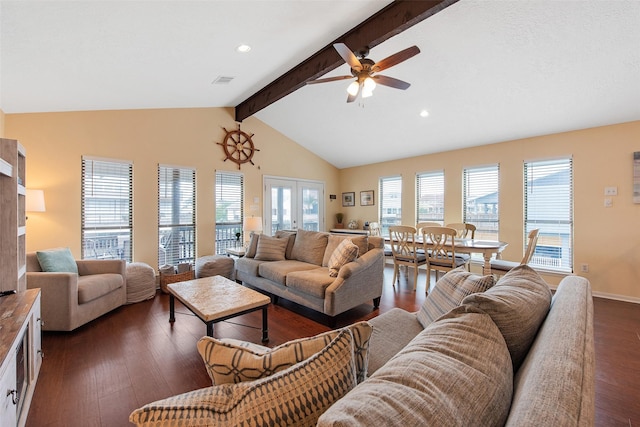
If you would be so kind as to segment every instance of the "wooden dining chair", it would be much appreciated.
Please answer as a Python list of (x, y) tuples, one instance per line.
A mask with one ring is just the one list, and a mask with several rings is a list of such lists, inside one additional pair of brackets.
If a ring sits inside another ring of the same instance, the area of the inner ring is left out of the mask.
[(513, 268), (523, 264), (528, 264), (534, 254), (538, 239), (539, 229), (534, 229), (529, 232), (527, 246), (523, 257), (520, 262), (509, 261), (500, 259), (491, 260), (490, 265), (491, 269), (491, 273), (497, 276), (504, 275)]
[(418, 266), (426, 264), (426, 255), (417, 251), (414, 243), (416, 240), (416, 228), (412, 226), (401, 226), (389, 226), (390, 243), (394, 264), (393, 286), (395, 286), (397, 280), (399, 284), (399, 266), (413, 267), (414, 271), (414, 291), (416, 290), (418, 273)]
[(456, 248), (455, 240), (457, 233), (455, 229), (447, 227), (437, 226), (439, 227), (426, 227), (422, 228), (422, 238), (427, 261), (427, 293), (428, 293), (430, 281), (430, 273), (432, 269), (436, 271), (436, 282), (438, 279), (438, 271), (446, 272), (462, 266), (468, 267), (469, 259), (456, 255), (455, 246)]
[(417, 231), (418, 235), (422, 235), (422, 228), (427, 227), (437, 227), (441, 226), (441, 224), (437, 222), (430, 221), (426, 221), (424, 222), (418, 222), (416, 226)]
[(472, 224), (468, 223), (451, 223), (446, 225), (446, 227), (453, 228), (457, 231), (457, 238), (469, 238), (474, 239), (475, 237), (476, 226)]
[(379, 223), (377, 222), (370, 222), (369, 225), (369, 235), (374, 236), (381, 236), (381, 228)]

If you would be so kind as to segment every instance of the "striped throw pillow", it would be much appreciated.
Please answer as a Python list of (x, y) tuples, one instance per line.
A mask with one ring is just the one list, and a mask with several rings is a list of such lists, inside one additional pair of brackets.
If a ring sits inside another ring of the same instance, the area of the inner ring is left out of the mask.
[(271, 261), (281, 261), (285, 260), (285, 253), (288, 241), (288, 238), (278, 238), (265, 235), (261, 235), (258, 241), (255, 257), (256, 260)]
[(345, 239), (337, 246), (330, 258), (328, 264), (330, 277), (338, 277), (338, 272), (343, 265), (353, 261), (357, 258), (359, 250), (358, 246), (353, 243), (350, 239)]

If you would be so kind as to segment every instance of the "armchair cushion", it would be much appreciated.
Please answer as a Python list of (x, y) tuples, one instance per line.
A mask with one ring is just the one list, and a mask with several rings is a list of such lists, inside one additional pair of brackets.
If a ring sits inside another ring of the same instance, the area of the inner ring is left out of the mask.
[(78, 273), (78, 270), (76, 262), (69, 248), (59, 248), (43, 251), (37, 251), (36, 254), (38, 261), (43, 272), (61, 272)]
[(78, 277), (78, 304), (83, 304), (99, 298), (123, 286), (124, 280), (122, 275), (113, 273), (105, 273), (103, 274), (99, 274), (83, 276)]

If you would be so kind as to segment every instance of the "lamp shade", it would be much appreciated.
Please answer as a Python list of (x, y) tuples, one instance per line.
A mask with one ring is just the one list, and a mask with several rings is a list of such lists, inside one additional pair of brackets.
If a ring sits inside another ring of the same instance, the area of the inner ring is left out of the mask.
[(45, 205), (44, 194), (43, 190), (31, 189), (27, 189), (26, 192), (25, 206), (25, 210), (29, 212), (45, 212)]
[(244, 226), (244, 230), (250, 232), (258, 232), (262, 231), (262, 218), (260, 217), (246, 217), (245, 219)]

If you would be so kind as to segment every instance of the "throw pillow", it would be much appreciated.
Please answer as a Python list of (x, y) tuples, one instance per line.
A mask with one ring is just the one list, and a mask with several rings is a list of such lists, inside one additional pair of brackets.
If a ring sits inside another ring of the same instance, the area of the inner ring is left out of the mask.
[(512, 403), (513, 375), (509, 353), (499, 330), (487, 314), (470, 307), (457, 307), (422, 331), (399, 353), (346, 396), (338, 401), (319, 418), (317, 427), (398, 426), (503, 426), (506, 420)]
[(287, 238), (288, 242), (286, 247), (285, 256), (286, 259), (292, 259), (292, 253), (294, 242), (295, 244), (296, 233), (295, 231), (277, 230), (275, 236), (275, 237), (280, 238)]
[(226, 339), (220, 340), (206, 336), (201, 338), (197, 344), (198, 351), (204, 362), (208, 373), (214, 385), (255, 380), (270, 376), (305, 360), (317, 353), (325, 347), (343, 330), (350, 330), (354, 340), (354, 355), (358, 382), (364, 381), (368, 367), (369, 340), (373, 328), (366, 322), (359, 322), (344, 328), (326, 332), (313, 337), (293, 340), (271, 349)]
[(254, 258), (256, 253), (257, 247), (258, 242), (261, 234), (255, 233), (251, 236), (250, 241), (247, 249), (245, 255), (245, 257), (250, 258)]
[(511, 270), (500, 279), (496, 285), (482, 294), (469, 295), (461, 303), (474, 306), (489, 314), (502, 333), (511, 354), (514, 372), (518, 370), (550, 308), (552, 295), (549, 287), (539, 274), (528, 265), (521, 265)]
[(352, 241), (359, 248), (358, 254), (358, 258), (364, 254), (368, 251), (368, 236), (354, 236), (336, 235), (330, 234), (328, 237), (328, 241), (323, 257), (323, 261), (322, 266), (327, 267), (329, 262), (330, 257), (331, 257), (337, 247), (342, 241), (347, 239)]
[(346, 264), (353, 261), (358, 257), (359, 249), (350, 239), (345, 239), (337, 246), (328, 262), (329, 272), (329, 277), (337, 277), (341, 267)]
[(328, 239), (328, 233), (309, 231), (299, 229), (296, 234), (296, 236), (292, 251), (292, 259), (293, 259), (321, 266)]
[(271, 261), (281, 261), (285, 260), (285, 252), (288, 240), (285, 238), (282, 239), (265, 235), (261, 235), (258, 241), (255, 257), (256, 260)]
[(37, 251), (36, 254), (37, 258), (43, 272), (65, 272), (78, 274), (78, 270), (76, 262), (69, 248), (58, 248), (60, 249), (55, 249), (43, 251)]
[(446, 273), (436, 284), (434, 288), (426, 298), (421, 308), (417, 314), (418, 321), (426, 328), (432, 322), (452, 309), (460, 305), (464, 298), (471, 294), (485, 291), (493, 286), (495, 282), (493, 276), (489, 275), (485, 276), (481, 276), (471, 273), (460, 267)]
[(304, 361), (268, 377), (253, 381), (209, 387), (151, 403), (134, 411), (129, 418), (131, 422), (141, 426), (175, 425), (227, 426), (280, 425), (315, 426), (319, 416), (338, 400), (355, 387), (356, 381), (353, 353), (353, 338), (350, 330), (341, 330), (331, 342), (319, 352)]

